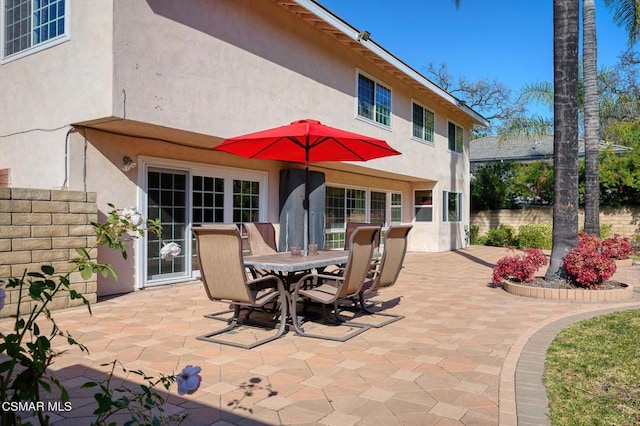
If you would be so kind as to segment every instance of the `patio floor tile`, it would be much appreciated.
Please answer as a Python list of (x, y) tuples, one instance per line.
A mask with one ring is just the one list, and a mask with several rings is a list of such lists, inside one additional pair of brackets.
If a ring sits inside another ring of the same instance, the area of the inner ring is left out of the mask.
[[(88, 425), (95, 402), (80, 385), (91, 380), (104, 380), (110, 367), (100, 365), (118, 359), (127, 370), (141, 370), (153, 376), (178, 372), (187, 365), (201, 366), (202, 387), (192, 395), (163, 394), (168, 398), (167, 410), (189, 414), (188, 425), (367, 425), (516, 425), (518, 421), (518, 386), (530, 388), (532, 384), (513, 381), (539, 378), (542, 368), (525, 355), (545, 352), (549, 340), (563, 327), (586, 316), (616, 310), (640, 308), (639, 293), (630, 301), (598, 304), (542, 300), (515, 296), (489, 286), (492, 266), (509, 251), (500, 248), (473, 246), (460, 251), (439, 253), (408, 253), (397, 284), (378, 295), (390, 311), (406, 317), (379, 329), (372, 328), (345, 343), (305, 338), (289, 332), (282, 338), (250, 350), (204, 342), (194, 338), (224, 324), (202, 316), (227, 307), (208, 300), (200, 282), (163, 286), (106, 298), (92, 305), (93, 316), (83, 306), (53, 312), (59, 326), (88, 348), (88, 355), (64, 340), (54, 341), (56, 350), (67, 350), (50, 368), (70, 391), (73, 407), (72, 411), (51, 413), (52, 425)], [(621, 267), (614, 278), (635, 286), (640, 285), (640, 266)], [(145, 381), (134, 374), (124, 374), (116, 367), (114, 385), (134, 386)], [(336, 335), (346, 331), (346, 327), (309, 326)], [(546, 398), (532, 399), (541, 414), (546, 410)], [(238, 331), (239, 339), (253, 339), (255, 333), (248, 329)], [(11, 329), (11, 319), (0, 320), (0, 330)], [(533, 402), (530, 396), (519, 404)]]

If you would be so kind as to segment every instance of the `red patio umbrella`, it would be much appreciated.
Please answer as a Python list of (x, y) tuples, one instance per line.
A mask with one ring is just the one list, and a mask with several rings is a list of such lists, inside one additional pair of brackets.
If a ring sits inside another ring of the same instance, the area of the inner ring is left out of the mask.
[(377, 158), (401, 154), (383, 140), (343, 130), (325, 125), (316, 120), (306, 119), (292, 122), (288, 125), (278, 127), (227, 139), (213, 149), (238, 155), (249, 158), (296, 162), (305, 164), (305, 197), (303, 203), (305, 214), (305, 251), (307, 246), (308, 211), (309, 205), (308, 181), (309, 167), (309, 162), (336, 161), (365, 161)]

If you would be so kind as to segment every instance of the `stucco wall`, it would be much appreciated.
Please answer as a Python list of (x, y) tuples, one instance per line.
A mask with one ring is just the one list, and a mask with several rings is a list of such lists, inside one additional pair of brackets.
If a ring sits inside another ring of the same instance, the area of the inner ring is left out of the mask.
[[(220, 1), (194, 0), (187, 3), (163, 0), (105, 0), (96, 5), (91, 2), (71, 2), (71, 39), (65, 43), (0, 67), (0, 89), (12, 85), (10, 93), (21, 93), (10, 101), (11, 113), (0, 122), (0, 134), (11, 134), (0, 143), (0, 168), (12, 168), (12, 185), (47, 189), (64, 187), (96, 192), (99, 212), (109, 201), (119, 206), (137, 205), (139, 180), (135, 172), (123, 173), (120, 168), (124, 154), (135, 160), (141, 155), (235, 167), (263, 169), (269, 173), (269, 220), (277, 219), (277, 173), (289, 164), (246, 160), (210, 150), (186, 147), (190, 142), (188, 135), (171, 145), (162, 132), (182, 130), (218, 139), (284, 124), (300, 118), (314, 118), (330, 125), (385, 139), (403, 155), (356, 164), (351, 174), (341, 172), (329, 182), (337, 184), (363, 184), (368, 188), (402, 188), (404, 222), (413, 221), (413, 190), (434, 189), (434, 223), (416, 223), (410, 238), (409, 251), (441, 251), (461, 247), (469, 212), (465, 206), (462, 223), (440, 224), (442, 190), (463, 192), (463, 206), (469, 205), (468, 134), (465, 130), (465, 156), (448, 152), (447, 125), (449, 119), (468, 130), (471, 118), (444, 107), (441, 99), (398, 78), (274, 2), (249, 0)], [(392, 123), (390, 129), (356, 117), (357, 74), (359, 70), (392, 90)], [(137, 122), (154, 126), (156, 140), (123, 136), (99, 137), (82, 128), (67, 137), (68, 123), (86, 123), (96, 120)], [(411, 103), (414, 99), (435, 112), (435, 144), (424, 144), (411, 138)], [(135, 269), (130, 264), (120, 264), (128, 283), (135, 281)], [(117, 291), (131, 291), (130, 286), (114, 285)], [(35, 128), (57, 128), (52, 132), (31, 131)], [(66, 70), (37, 75), (44, 69)]]
[(11, 168), (11, 184), (16, 187), (58, 189), (64, 186), (66, 134), (71, 123), (111, 115), (113, 57), (112, 52), (112, 0), (78, 1), (69, 2), (70, 33), (67, 41), (0, 65), (0, 118), (0, 169)]
[[(479, 227), (480, 235), (486, 234), (489, 229), (496, 228), (502, 224), (512, 225), (517, 230), (520, 225), (535, 223), (552, 223), (552, 208), (548, 207), (539, 207), (514, 210), (495, 210), (472, 213), (471, 218), (471, 225), (475, 225)], [(611, 225), (611, 233), (618, 233), (625, 236), (631, 236), (640, 231), (640, 207), (636, 206), (629, 206), (620, 208), (604, 207), (600, 207), (600, 224)], [(579, 220), (580, 228), (583, 228), (584, 218), (584, 211), (581, 209), (579, 213)]]
[[(72, 266), (67, 262), (73, 258), (77, 257), (76, 248), (90, 248), (95, 242), (96, 236), (90, 221), (97, 221), (95, 194), (76, 191), (57, 191), (14, 188), (0, 188), (0, 280), (6, 283), (10, 277), (22, 277), (24, 272), (40, 272), (41, 265), (52, 265), (58, 274), (68, 272)], [(83, 294), (91, 303), (96, 302), (97, 284), (95, 276), (85, 281), (77, 271), (69, 276), (71, 288)], [(18, 305), (18, 289), (7, 291), (4, 308), (0, 312), (0, 317), (6, 317), (16, 313)], [(50, 309), (59, 309), (83, 304), (81, 300), (70, 300), (66, 293), (62, 293), (48, 304)], [(29, 296), (23, 296), (22, 312), (27, 312), (32, 308)]]

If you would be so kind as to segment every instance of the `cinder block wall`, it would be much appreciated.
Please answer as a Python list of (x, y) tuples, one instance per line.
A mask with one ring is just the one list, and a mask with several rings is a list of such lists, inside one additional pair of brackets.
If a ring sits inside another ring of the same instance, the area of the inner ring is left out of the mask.
[[(552, 223), (553, 219), (552, 207), (533, 207), (531, 208), (509, 210), (494, 210), (471, 213), (470, 224), (478, 226), (480, 235), (486, 234), (489, 229), (497, 228), (501, 224), (511, 225), (517, 230), (520, 225), (540, 223)], [(640, 206), (626, 206), (621, 208), (605, 207), (600, 207), (600, 223), (610, 225), (612, 233), (616, 233), (630, 237), (636, 233), (640, 232)], [(579, 215), (579, 226), (581, 230), (584, 223), (584, 211), (580, 208)]]
[[(9, 277), (22, 277), (25, 271), (30, 272), (39, 271), (42, 265), (53, 265), (57, 275), (63, 275), (71, 270), (72, 266), (68, 261), (78, 256), (76, 248), (90, 248), (95, 244), (96, 238), (91, 222), (97, 222), (98, 217), (97, 213), (96, 194), (76, 191), (12, 188), (0, 188), (0, 279), (5, 286)], [(97, 299), (97, 283), (95, 275), (88, 281), (84, 280), (77, 271), (70, 275), (71, 288), (81, 293), (93, 304)], [(0, 312), (0, 317), (6, 317), (16, 313), (18, 304), (18, 290), (6, 290), (5, 307)], [(80, 300), (70, 300), (65, 292), (50, 302), (49, 306), (51, 310), (60, 309), (83, 304)], [(31, 309), (31, 299), (23, 295), (22, 313)]]

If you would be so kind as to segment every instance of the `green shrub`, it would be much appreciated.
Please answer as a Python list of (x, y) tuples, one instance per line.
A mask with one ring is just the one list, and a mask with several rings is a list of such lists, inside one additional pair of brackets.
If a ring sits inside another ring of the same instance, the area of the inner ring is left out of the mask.
[(518, 230), (518, 248), (531, 248), (546, 249), (548, 250), (552, 248), (552, 224), (548, 223), (544, 223), (540, 224), (535, 224), (521, 225)]
[(471, 245), (477, 245), (482, 244), (478, 241), (480, 240), (479, 230), (479, 226), (475, 225), (471, 225), (469, 229), (469, 241)]
[(601, 239), (605, 239), (612, 236), (612, 225), (610, 224), (600, 224), (600, 237)]
[(486, 238), (485, 245), (499, 247), (507, 247), (516, 245), (516, 233), (514, 228), (509, 225), (504, 224), (489, 230), (485, 238)]

